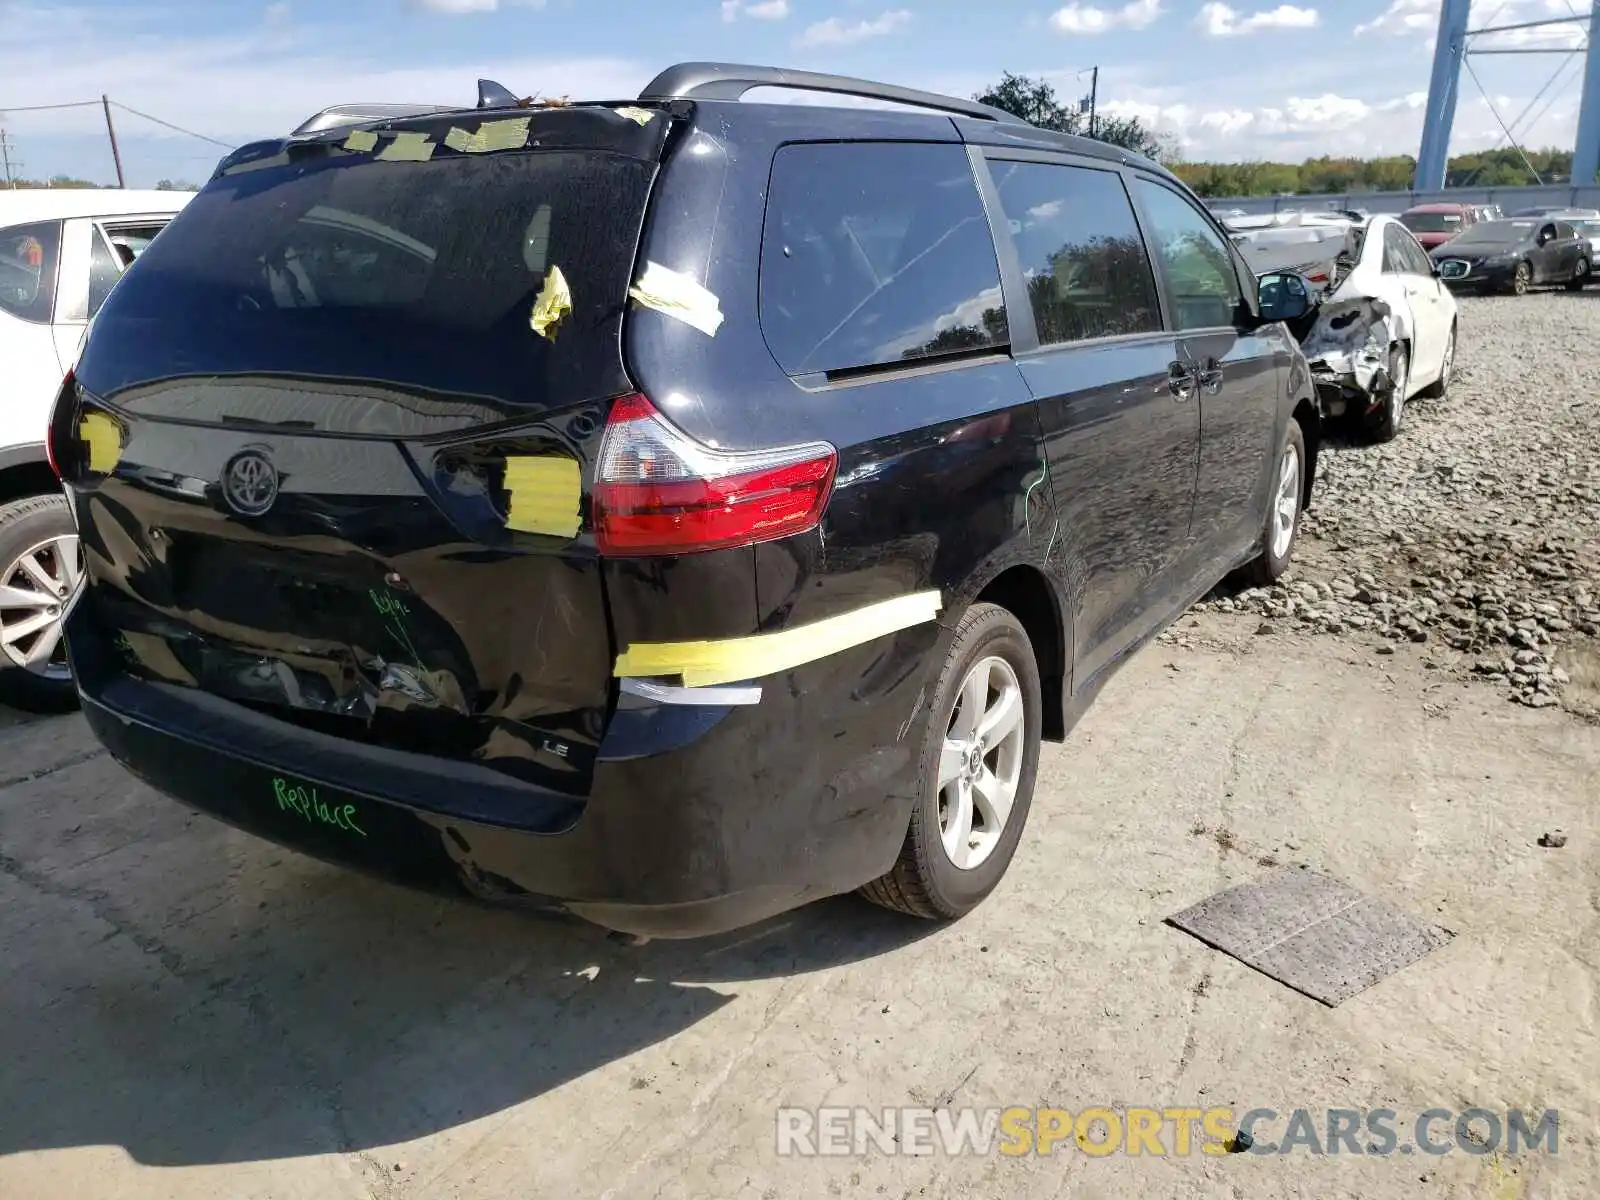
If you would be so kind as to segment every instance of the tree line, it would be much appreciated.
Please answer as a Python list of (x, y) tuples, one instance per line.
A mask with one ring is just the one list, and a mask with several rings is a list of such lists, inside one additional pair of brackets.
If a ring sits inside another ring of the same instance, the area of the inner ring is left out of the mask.
[[(1366, 159), (1322, 156), (1295, 163), (1261, 161), (1218, 163), (1184, 161), (1176, 141), (1149, 128), (1137, 118), (1121, 118), (1095, 114), (1092, 129), (1088, 100), (1062, 102), (1049, 82), (1005, 71), (1000, 81), (974, 96), (975, 100), (1011, 113), (1045, 129), (1092, 137), (1164, 163), (1202, 197), (1254, 196), (1410, 190), (1417, 159), (1402, 155)], [(1449, 160), (1445, 186), (1502, 187), (1571, 182), (1572, 152), (1554, 149), (1524, 151), (1508, 147), (1456, 156)]]

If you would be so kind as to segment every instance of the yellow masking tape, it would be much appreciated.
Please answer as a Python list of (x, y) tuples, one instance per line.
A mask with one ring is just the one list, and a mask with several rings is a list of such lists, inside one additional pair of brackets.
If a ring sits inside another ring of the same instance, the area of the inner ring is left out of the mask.
[(444, 144), (459, 152), (476, 153), (520, 148), (526, 144), (529, 117), (484, 122), (476, 133), (470, 134), (460, 128), (452, 127), (444, 137)]
[(718, 297), (690, 276), (667, 268), (653, 261), (647, 261), (645, 270), (628, 292), (636, 302), (687, 323), (709, 336), (715, 336), (724, 318)]
[(555, 325), (572, 310), (572, 300), (569, 286), (559, 267), (552, 265), (547, 273), (545, 280), (530, 315), (530, 326), (536, 334), (553, 341), (555, 336)]
[(581, 522), (581, 483), (579, 463), (567, 457), (507, 457), (504, 487), (510, 495), (510, 508), (506, 524), (512, 530), (570, 538), (576, 536)]
[(426, 161), (430, 160), (436, 148), (425, 133), (413, 132), (401, 132), (395, 134), (392, 141), (376, 156), (379, 161)]
[(105, 414), (92, 412), (84, 415), (79, 422), (78, 437), (86, 445), (88, 454), (88, 470), (102, 474), (112, 474), (120, 460), (122, 449), (122, 431), (114, 420)]
[(619, 115), (633, 121), (642, 127), (648, 124), (655, 115), (653, 111), (634, 106), (625, 106), (612, 110)]
[(369, 130), (359, 130), (349, 133), (343, 144), (343, 148), (349, 151), (362, 152), (369, 152), (376, 148), (378, 140), (376, 133)]
[(617, 659), (614, 672), (617, 677), (682, 676), (684, 686), (705, 686), (763, 678), (934, 619), (941, 608), (941, 592), (933, 590), (902, 596), (792, 629), (734, 639), (662, 643), (632, 643)]

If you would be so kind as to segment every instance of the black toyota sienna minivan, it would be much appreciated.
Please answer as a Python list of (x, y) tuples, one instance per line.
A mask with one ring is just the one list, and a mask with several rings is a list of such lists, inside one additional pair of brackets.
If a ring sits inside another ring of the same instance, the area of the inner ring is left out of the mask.
[[(1120, 663), (1231, 571), (1270, 581), (1285, 569), (1315, 469), (1319, 433), (1305, 361), (1280, 321), (1306, 311), (1300, 280), (1252, 277), (1211, 215), (1158, 165), (955, 98), (768, 68), (688, 63), (665, 72), (635, 101), (539, 107), (509, 97), (455, 110), (359, 106), (323, 112), (289, 137), (236, 150), (106, 300), (52, 419), (50, 450), (79, 522), (87, 583), (71, 600), (68, 646), (88, 723), (121, 764), (162, 792), (264, 838), (406, 882), (567, 912), (637, 935), (689, 936), (725, 930), (847, 890), (929, 919), (961, 916), (995, 888), (1024, 833), (1042, 740), (1060, 741)], [(855, 94), (853, 107), (747, 102), (755, 86)]]

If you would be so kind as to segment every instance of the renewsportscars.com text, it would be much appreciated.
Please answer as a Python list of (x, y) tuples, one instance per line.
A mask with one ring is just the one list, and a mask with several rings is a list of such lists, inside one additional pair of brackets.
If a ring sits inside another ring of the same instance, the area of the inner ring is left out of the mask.
[(1020, 1156), (1075, 1152), (1095, 1157), (1221, 1155), (1232, 1153), (1372, 1156), (1409, 1155), (1558, 1153), (1559, 1112), (1544, 1111), (1431, 1108), (1407, 1114), (1391, 1109), (1334, 1108), (1289, 1110), (1180, 1107), (1090, 1107), (1079, 1110), (1014, 1106), (1006, 1108), (781, 1108), (776, 1115), (776, 1146), (779, 1156), (841, 1157), (870, 1155)]

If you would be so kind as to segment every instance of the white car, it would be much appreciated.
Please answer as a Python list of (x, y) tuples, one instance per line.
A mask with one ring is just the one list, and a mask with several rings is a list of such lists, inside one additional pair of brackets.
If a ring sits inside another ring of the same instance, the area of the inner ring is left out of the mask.
[(84, 189), (0, 190), (0, 700), (42, 712), (71, 707), (75, 694), (60, 632), (60, 614), (79, 577), (79, 553), (74, 523), (47, 458), (45, 442), (47, 419), (67, 371), (74, 365), (88, 324), (122, 273), (191, 197), (185, 192)]
[(1352, 231), (1352, 244), (1314, 310), (1314, 321), (1300, 341), (1317, 383), (1324, 412), (1330, 417), (1355, 416), (1372, 440), (1387, 441), (1399, 433), (1406, 401), (1418, 395), (1443, 396), (1454, 367), (1458, 320), (1456, 299), (1437, 275), (1432, 260), (1408, 229), (1395, 217), (1378, 214)]

